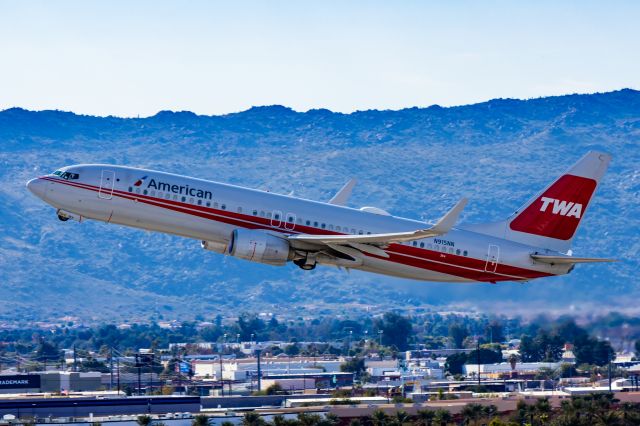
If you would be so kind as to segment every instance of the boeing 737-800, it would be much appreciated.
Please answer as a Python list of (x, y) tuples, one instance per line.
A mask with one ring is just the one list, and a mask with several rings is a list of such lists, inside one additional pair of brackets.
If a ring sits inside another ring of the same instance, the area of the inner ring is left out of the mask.
[(609, 154), (589, 152), (565, 173), (529, 201), (506, 220), (493, 223), (454, 226), (466, 203), (464, 198), (433, 225), (394, 216), (378, 208), (368, 207), (356, 209), (345, 206), (355, 182), (350, 180), (330, 201), (325, 203), (172, 174), (123, 166), (83, 164), (65, 167), (27, 182), (28, 190), (55, 208), (61, 221), (90, 219), (201, 240), (204, 249), (251, 261), (273, 265), (285, 265), (289, 260), (304, 270), (313, 269), (318, 263), (425, 281), (470, 282), (526, 281), (536, 278), (568, 274), (577, 263), (610, 261), (606, 259), (571, 256), (571, 242), (593, 195), (610, 162)]

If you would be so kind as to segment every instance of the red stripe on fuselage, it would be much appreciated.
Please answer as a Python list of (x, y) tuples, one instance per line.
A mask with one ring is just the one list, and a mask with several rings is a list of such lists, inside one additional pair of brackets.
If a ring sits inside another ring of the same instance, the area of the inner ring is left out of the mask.
[[(495, 272), (484, 271), (486, 260), (462, 256), (393, 243), (385, 250), (389, 255), (389, 259), (367, 253), (362, 254), (378, 259), (473, 280), (487, 282), (520, 280), (550, 276), (554, 276), (552, 274), (499, 263)], [(286, 229), (282, 226), (288, 223), (280, 219), (280, 226), (271, 225), (272, 219), (249, 215), (198, 205), (148, 196), (114, 189), (113, 194), (119, 197), (203, 218), (250, 229), (268, 229), (283, 233), (290, 234), (304, 233), (314, 235), (346, 235), (338, 232), (295, 224), (293, 229)], [(99, 187), (82, 183), (56, 179), (45, 176), (42, 179), (96, 192), (100, 191)]]

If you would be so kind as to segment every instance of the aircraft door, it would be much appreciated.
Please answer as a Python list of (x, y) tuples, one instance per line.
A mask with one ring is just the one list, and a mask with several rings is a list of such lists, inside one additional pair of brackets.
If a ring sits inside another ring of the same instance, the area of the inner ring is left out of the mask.
[(278, 227), (280, 227), (282, 223), (283, 219), (282, 218), (282, 212), (278, 210), (273, 210), (270, 222), (271, 226)]
[(115, 181), (115, 172), (110, 170), (102, 170), (101, 176), (100, 189), (99, 187), (98, 197), (104, 199), (111, 199), (113, 194), (114, 187)]
[(293, 213), (288, 212), (285, 217), (284, 228), (287, 230), (293, 230), (295, 227), (296, 219), (296, 215)]
[(489, 245), (487, 255), (485, 267), (485, 271), (490, 272), (495, 272), (499, 261), (499, 254), (500, 250), (498, 245)]

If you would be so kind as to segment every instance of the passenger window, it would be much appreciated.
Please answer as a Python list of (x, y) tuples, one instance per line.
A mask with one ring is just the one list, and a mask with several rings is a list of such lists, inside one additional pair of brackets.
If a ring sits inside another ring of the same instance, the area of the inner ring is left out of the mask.
[(321, 226), (322, 229), (325, 229), (326, 226), (325, 223), (322, 223)]
[(463, 252), (463, 256), (467, 256), (468, 254), (467, 250), (464, 250)]
[(202, 201), (203, 200), (199, 199), (198, 198), (197, 203), (199, 206), (202, 205)]
[(148, 191), (145, 189), (144, 191), (143, 189), (143, 194), (146, 195), (147, 195)]
[(371, 235), (371, 232), (367, 232), (367, 235)]
[(185, 202), (186, 201), (186, 197), (184, 196), (182, 196), (181, 199), (182, 202)]
[(424, 242), (420, 242), (420, 248), (424, 248)]
[(165, 195), (165, 199), (169, 200), (171, 198), (171, 194), (167, 193)]
[(206, 203), (207, 208), (208, 207), (210, 207), (210, 203), (208, 200)]
[(336, 226), (336, 231), (341, 231), (341, 227), (340, 226)]
[(132, 192), (133, 190), (132, 186), (131, 188), (130, 186), (128, 189), (129, 192)]
[(295, 222), (294, 221), (293, 217), (291, 216), (288, 217), (288, 222), (291, 223)]
[(355, 228), (351, 228), (351, 234), (354, 234), (355, 236), (356, 232)]
[(279, 220), (280, 218), (280, 217), (279, 213), (275, 213), (274, 215), (274, 219)]
[(315, 220), (313, 226), (317, 228), (318, 226), (318, 222), (316, 221)]
[(242, 213), (242, 207), (238, 207), (237, 210), (238, 213)]
[(221, 207), (222, 210), (226, 210), (226, 205), (224, 204), (222, 204)]
[(252, 216), (257, 216), (258, 215), (258, 211), (257, 210), (253, 210), (252, 214), (254, 215)]
[(175, 193), (173, 196), (173, 200), (176, 201), (178, 200), (178, 197)]
[(452, 248), (450, 248), (449, 251), (450, 254), (453, 254), (454, 253), (454, 249)]
[(150, 193), (151, 196), (155, 196), (155, 190), (151, 190)]
[(194, 198), (190, 197), (189, 199), (189, 203), (192, 204), (194, 204)]
[(412, 244), (415, 248), (417, 246), (417, 242), (415, 241), (413, 241)]
[(333, 230), (334, 228), (332, 224), (329, 224), (329, 230)]
[(310, 226), (311, 222), (308, 220), (306, 220), (305, 224), (307, 225), (305, 226)]
[(363, 235), (363, 231), (361, 230), (359, 230), (358, 234), (361, 235)]
[(458, 248), (456, 251), (456, 255), (460, 255), (460, 251)]

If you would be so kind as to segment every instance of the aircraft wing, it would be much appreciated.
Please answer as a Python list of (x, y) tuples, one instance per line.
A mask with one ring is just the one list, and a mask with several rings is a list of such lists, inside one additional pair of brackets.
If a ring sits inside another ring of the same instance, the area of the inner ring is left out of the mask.
[(361, 247), (365, 245), (371, 245), (376, 246), (409, 241), (441, 235), (447, 233), (453, 226), (467, 203), (467, 199), (463, 198), (434, 225), (428, 228), (406, 232), (387, 233), (360, 235), (317, 235), (301, 234), (289, 236), (289, 241), (299, 241), (309, 243), (333, 246), (342, 245), (349, 245), (362, 251), (373, 250), (379, 255), (379, 251), (368, 247)]

